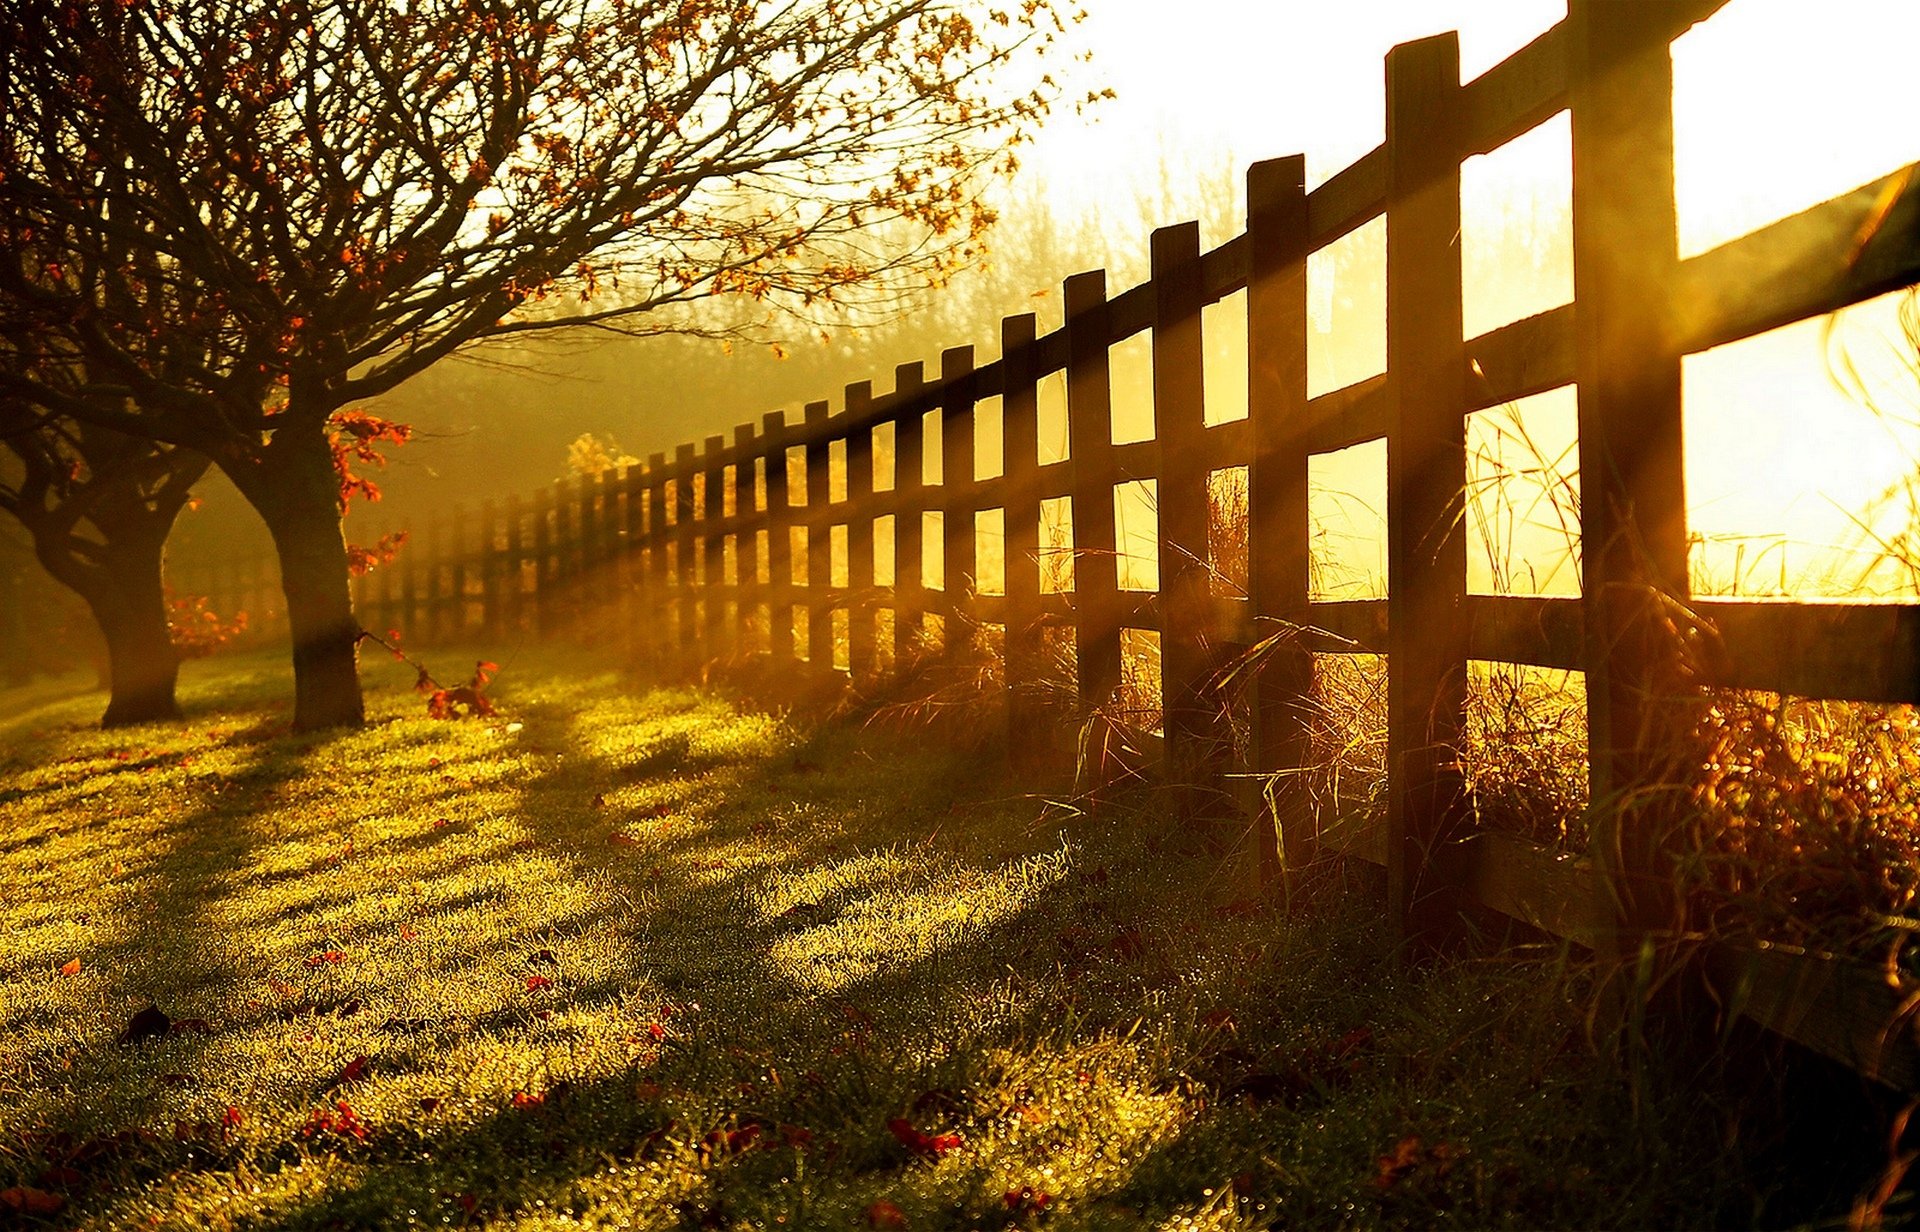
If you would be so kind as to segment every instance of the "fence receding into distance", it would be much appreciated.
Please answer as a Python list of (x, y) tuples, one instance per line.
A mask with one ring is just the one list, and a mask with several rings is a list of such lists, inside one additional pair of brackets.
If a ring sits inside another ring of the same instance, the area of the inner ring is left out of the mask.
[[(637, 648), (662, 657), (715, 658), (758, 650), (832, 666), (838, 629), (851, 676), (872, 676), (938, 617), (950, 638), (998, 625), (1013, 729), (1035, 721), (1022, 688), (1041, 667), (1044, 630), (1070, 630), (1079, 697), (1097, 707), (1121, 681), (1123, 629), (1153, 630), (1161, 642), (1165, 756), (1173, 769), (1212, 766), (1221, 745), (1217, 676), (1224, 662), (1271, 637), (1250, 705), (1250, 773), (1273, 776), (1305, 762), (1314, 654), (1381, 653), (1388, 664), (1388, 807), (1384, 825), (1339, 841), (1387, 870), (1392, 909), (1410, 935), (1441, 927), (1463, 897), (1621, 959), (1665, 923), (1662, 867), (1642, 786), (1655, 780), (1676, 636), (1714, 630), (1705, 682), (1814, 698), (1920, 703), (1920, 605), (1745, 601), (1689, 597), (1681, 419), (1681, 357), (1920, 282), (1920, 186), (1907, 169), (1687, 260), (1679, 259), (1673, 183), (1672, 40), (1721, 6), (1718, 0), (1571, 0), (1565, 21), (1464, 85), (1453, 34), (1401, 45), (1386, 57), (1386, 140), (1309, 193), (1301, 156), (1252, 166), (1244, 233), (1203, 253), (1195, 223), (1153, 232), (1150, 281), (1111, 297), (1100, 270), (1066, 279), (1064, 326), (1040, 336), (1032, 314), (1006, 318), (996, 361), (976, 366), (970, 346), (944, 351), (937, 377), (903, 364), (886, 394), (859, 383), (790, 424), (778, 413), (625, 469), (575, 480), (419, 528), (397, 563), (360, 580), (357, 605), (369, 630), (403, 629), (412, 640), (554, 630), (585, 601), (614, 609)], [(1577, 392), (1583, 590), (1577, 599), (1470, 593), (1464, 503), (1468, 414), (1569, 385)], [(1452, 751), (1462, 743), (1470, 659), (1583, 672), (1588, 695), (1592, 850), (1569, 856), (1475, 827)], [(1471, 338), (1462, 338), (1460, 166), (1566, 111), (1572, 112), (1574, 302)], [(1906, 1089), (1920, 1089), (1920, 1058), (1896, 988), (1846, 965), (1776, 950), (1721, 961), (1754, 1020)], [(1316, 602), (1309, 581), (1308, 459), (1384, 437), (1387, 462), (1387, 598)], [(1386, 372), (1309, 398), (1307, 258), (1385, 213)], [(1209, 423), (1204, 404), (1202, 308), (1246, 291), (1248, 416)], [(1209, 476), (1245, 467), (1248, 526), (1245, 597), (1218, 593), (1209, 564)], [(1113, 444), (1108, 350), (1143, 332), (1152, 337), (1152, 439)], [(1155, 483), (1158, 589), (1122, 589), (1115, 519), (1116, 485)], [(1308, 860), (1320, 839), (1280, 779), (1263, 800), (1258, 859), (1275, 878)], [(1072, 588), (1043, 587), (1043, 503), (1071, 505)], [(1070, 456), (1039, 462), (1037, 385), (1064, 372)], [(979, 593), (976, 526), (981, 514), (1004, 525), (1004, 594)], [(1000, 398), (1003, 454), (997, 475), (976, 477), (975, 405)], [(891, 439), (891, 483), (875, 488), (876, 431)], [(891, 541), (892, 579), (876, 584), (876, 527)], [(938, 467), (925, 456), (937, 421)]]

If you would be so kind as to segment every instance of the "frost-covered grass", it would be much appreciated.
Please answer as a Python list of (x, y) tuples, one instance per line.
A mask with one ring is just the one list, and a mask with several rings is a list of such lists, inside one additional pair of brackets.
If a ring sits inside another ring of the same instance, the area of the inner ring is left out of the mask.
[[(1182, 843), (1148, 794), (1091, 815), (1049, 809), (991, 754), (943, 750), (935, 740), (789, 723), (704, 691), (638, 687), (577, 654), (543, 649), (505, 664), (495, 720), (432, 721), (400, 668), (369, 658), (372, 723), (353, 734), (288, 735), (278, 657), (221, 658), (188, 666), (184, 725), (97, 732), (98, 698), (67, 682), (0, 696), (0, 1221), (118, 1228), (603, 1227), (1670, 1227), (1777, 1220), (1776, 1190), (1843, 1214), (1852, 1192), (1823, 1175), (1782, 1176), (1737, 1103), (1676, 1082), (1633, 1098), (1586, 1040), (1582, 981), (1555, 955), (1442, 965), (1411, 976), (1394, 963), (1365, 890), (1326, 895), (1287, 918), (1244, 902), (1201, 844)], [(153, 1039), (118, 1038), (150, 1003), (173, 1023)]]

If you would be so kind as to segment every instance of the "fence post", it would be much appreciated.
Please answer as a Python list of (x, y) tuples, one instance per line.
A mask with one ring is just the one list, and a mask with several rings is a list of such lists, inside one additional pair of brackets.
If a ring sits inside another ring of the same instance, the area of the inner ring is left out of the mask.
[(1397, 46), (1387, 55), (1387, 383), (1390, 413), (1388, 444), (1388, 869), (1390, 904), (1406, 936), (1426, 943), (1442, 941), (1458, 922), (1461, 854), (1468, 821), (1458, 760), (1464, 729), (1467, 647), (1464, 500), (1466, 473), (1460, 249), (1458, 36), (1450, 33)]
[(784, 413), (775, 410), (762, 416), (762, 434), (766, 488), (766, 523), (768, 530), (768, 640), (770, 653), (776, 666), (789, 664), (794, 656), (793, 606), (794, 602), (791, 550), (791, 519), (788, 484), (787, 436)]
[(733, 436), (734, 462), (730, 470), (735, 512), (733, 539), (735, 546), (735, 585), (732, 589), (736, 619), (732, 634), (737, 654), (744, 656), (757, 652), (755, 632), (760, 592), (757, 581), (758, 565), (757, 533), (760, 521), (756, 514), (755, 460), (757, 453), (753, 423), (736, 425)]
[(699, 514), (702, 524), (700, 585), (704, 619), (702, 634), (703, 657), (708, 661), (724, 658), (727, 653), (726, 589), (724, 585), (725, 521), (725, 496), (729, 471), (725, 463), (726, 442), (724, 436), (716, 434), (705, 438), (703, 450), (705, 465)]
[(1619, 5), (1573, 0), (1568, 11), (1573, 167), (1576, 380), (1582, 494), (1581, 530), (1589, 741), (1592, 857), (1615, 889), (1619, 933), (1601, 953), (1623, 970), (1660, 933), (1681, 923), (1664, 844), (1671, 838), (1670, 793), (1647, 790), (1670, 778), (1686, 731), (1677, 637), (1665, 632), (1670, 602), (1689, 595), (1682, 437), (1681, 358), (1673, 342), (1670, 298), (1678, 270), (1677, 220), (1673, 192), (1672, 64), (1667, 40), (1675, 26), (1666, 4)]
[(508, 496), (505, 507), (505, 547), (503, 599), (503, 631), (516, 635), (522, 633), (525, 602), (525, 548), (523, 526), (526, 515), (522, 499), (517, 492)]
[[(872, 427), (868, 426), (850, 432), (847, 439), (848, 563), (849, 608), (849, 654), (850, 676), (857, 681), (872, 675), (875, 667), (874, 524), (873, 511), (874, 467)], [(863, 381), (845, 386), (845, 409), (849, 420), (865, 419), (872, 405), (871, 382)]]
[(689, 442), (676, 446), (672, 476), (673, 492), (673, 574), (675, 601), (676, 669), (684, 671), (692, 660), (696, 636), (695, 609), (697, 590), (694, 559), (695, 527), (695, 507), (693, 477), (696, 471), (695, 447)]
[(976, 536), (973, 493), (974, 431), (974, 401), (971, 378), (974, 365), (972, 346), (949, 348), (941, 356), (941, 495), (943, 539), (943, 653), (960, 653), (972, 647), (976, 622), (972, 611), (971, 594), (977, 577)]
[(1223, 819), (1232, 804), (1226, 792), (1232, 742), (1222, 738), (1226, 724), (1214, 678), (1219, 669), (1208, 543), (1209, 504), (1201, 313), (1202, 290), (1198, 223), (1187, 223), (1155, 230), (1150, 241), (1151, 274), (1156, 312), (1152, 335), (1154, 424), (1159, 456), (1157, 510), (1163, 702), (1168, 780), (1180, 786), (1181, 811), (1186, 825), (1204, 828)]
[(667, 504), (668, 462), (664, 452), (655, 452), (649, 456), (646, 466), (647, 518), (643, 600), (640, 610), (645, 629), (643, 637), (650, 663), (657, 669), (664, 665), (675, 644), (668, 627), (671, 600), (669, 567), (670, 523)]
[(1109, 366), (1109, 319), (1103, 269), (1070, 276), (1063, 285), (1068, 341), (1068, 409), (1071, 471), (1073, 479), (1074, 595), (1078, 684), (1082, 706), (1091, 711), (1107, 705), (1120, 681), (1121, 668)]
[(499, 639), (503, 626), (500, 607), (500, 593), (501, 555), (498, 542), (501, 530), (497, 505), (494, 499), (488, 498), (482, 501), (478, 565), (481, 589), (482, 625), (485, 636), (490, 639)]
[(920, 648), (923, 631), (924, 591), (924, 409), (918, 400), (925, 384), (922, 365), (918, 362), (896, 366), (894, 406), (913, 409), (895, 416), (894, 488), (895, 492), (894, 548), (895, 570), (894, 599), (895, 664), (905, 664)]
[(1315, 855), (1308, 796), (1297, 772), (1309, 764), (1314, 661), (1301, 635), (1310, 622), (1309, 451), (1304, 433), (1307, 401), (1307, 208), (1304, 155), (1256, 163), (1248, 172), (1248, 240), (1252, 260), (1248, 296), (1249, 428), (1252, 439), (1249, 464), (1249, 592), (1262, 651), (1253, 687), (1253, 769), (1262, 782), (1265, 813), (1255, 831), (1260, 875), (1267, 886), (1303, 867)]
[(1005, 665), (1009, 751), (1016, 766), (1030, 770), (1047, 762), (1056, 734), (1044, 729), (1042, 619), (1039, 590), (1040, 510), (1038, 459), (1037, 381), (1034, 369), (1035, 315), (1004, 317), (1001, 328), (1002, 428), (1005, 548)]
[(827, 401), (808, 402), (804, 410), (805, 442), (808, 641), (808, 662), (812, 668), (830, 670), (834, 668), (830, 536), (830, 452), (826, 432), (829, 410)]

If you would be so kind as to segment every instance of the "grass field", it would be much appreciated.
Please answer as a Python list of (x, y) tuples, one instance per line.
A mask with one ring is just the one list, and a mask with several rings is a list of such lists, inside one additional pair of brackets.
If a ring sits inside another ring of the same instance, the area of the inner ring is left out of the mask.
[(184, 726), (94, 731), (100, 699), (71, 680), (0, 694), (0, 1222), (133, 1228), (587, 1227), (994, 1228), (1674, 1227), (1840, 1220), (1879, 1162), (1801, 1156), (1787, 1128), (1753, 1112), (1776, 1096), (1762, 1079), (1667, 1074), (1632, 1092), (1587, 1038), (1583, 974), (1558, 953), (1453, 962), (1411, 976), (1393, 960), (1365, 885), (1336, 885), (1285, 917), (1248, 903), (1217, 857), (1171, 833), (1150, 791), (1091, 812), (1053, 806), (1012, 779), (998, 754), (769, 716), (705, 690), (639, 687), (578, 654), (544, 649), (506, 663), (493, 720), (429, 720), (401, 667), (369, 658), (371, 725), (350, 735), (289, 736), (279, 656), (217, 658), (187, 666)]

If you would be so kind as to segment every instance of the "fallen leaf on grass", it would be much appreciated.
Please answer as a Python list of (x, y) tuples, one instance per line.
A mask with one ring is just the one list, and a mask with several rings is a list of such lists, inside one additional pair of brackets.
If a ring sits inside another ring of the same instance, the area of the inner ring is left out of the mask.
[(59, 974), (66, 977), (78, 976), (82, 969), (82, 959), (74, 958), (59, 968)]
[(539, 975), (530, 975), (525, 979), (526, 988), (530, 991), (537, 991), (550, 988), (553, 982), (550, 978)]
[(360, 1055), (347, 1062), (335, 1079), (335, 1085), (343, 1085), (361, 1081), (366, 1075), (370, 1059), (364, 1055)]
[(326, 965), (336, 965), (344, 960), (344, 952), (337, 950), (326, 950), (310, 956), (303, 961), (303, 965), (308, 968), (316, 968)]
[(365, 1122), (346, 1100), (337, 1101), (331, 1110), (323, 1108), (313, 1110), (301, 1132), (302, 1137), (311, 1138), (324, 1134), (364, 1141), (368, 1136), (368, 1129)]
[(869, 1227), (880, 1229), (895, 1229), (908, 1227), (908, 1222), (904, 1213), (898, 1206), (887, 1200), (878, 1200), (868, 1206), (865, 1213), (866, 1221)]
[(1052, 1195), (1045, 1191), (1029, 1186), (1025, 1186), (1020, 1189), (1007, 1191), (1003, 1196), (1003, 1201), (1006, 1207), (1017, 1214), (1042, 1212), (1053, 1202)]
[(50, 1215), (58, 1213), (66, 1204), (66, 1199), (62, 1196), (31, 1187), (14, 1187), (0, 1190), (0, 1205), (15, 1212), (34, 1215)]
[(960, 1134), (927, 1135), (905, 1118), (892, 1118), (887, 1123), (888, 1131), (904, 1146), (913, 1153), (937, 1158), (962, 1146), (964, 1141)]
[(47, 1188), (75, 1189), (84, 1186), (86, 1179), (85, 1175), (77, 1169), (69, 1166), (56, 1164), (45, 1169), (36, 1180), (39, 1186)]
[(170, 1018), (155, 1006), (148, 1006), (134, 1014), (118, 1037), (118, 1042), (123, 1045), (130, 1046), (152, 1039), (163, 1037), (172, 1026)]

